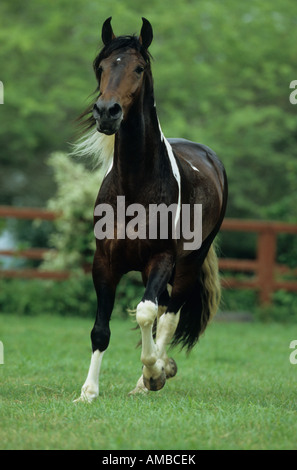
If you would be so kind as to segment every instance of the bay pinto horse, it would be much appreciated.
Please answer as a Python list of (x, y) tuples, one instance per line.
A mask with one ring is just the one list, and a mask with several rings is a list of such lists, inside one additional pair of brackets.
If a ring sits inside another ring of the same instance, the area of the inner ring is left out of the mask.
[[(95, 207), (106, 204), (115, 211), (114, 237), (97, 238), (92, 274), (98, 301), (95, 323), (91, 333), (92, 353), (89, 371), (80, 396), (76, 401), (92, 402), (99, 394), (99, 374), (103, 355), (109, 345), (110, 335), (109, 321), (112, 313), (117, 285), (124, 274), (132, 270), (141, 272), (145, 291), (136, 311), (136, 319), (141, 331), (142, 345), (141, 360), (143, 364), (142, 374), (132, 393), (161, 390), (167, 379), (176, 375), (177, 369), (175, 361), (167, 356), (167, 346), (177, 344), (190, 350), (206, 327), (209, 320), (216, 312), (220, 298), (220, 287), (217, 258), (212, 244), (224, 217), (227, 200), (227, 180), (224, 168), (214, 152), (206, 146), (182, 139), (166, 139), (162, 132), (156, 112), (149, 48), (153, 38), (152, 26), (144, 17), (140, 36), (114, 36), (110, 17), (103, 23), (102, 32), (103, 48), (94, 61), (94, 69), (98, 83), (98, 94), (96, 103), (83, 114), (89, 130), (77, 145), (77, 154), (100, 153), (102, 160), (109, 160), (109, 166), (100, 188)], [(118, 196), (125, 196), (126, 204), (139, 204), (147, 211), (151, 204), (164, 204), (168, 207), (174, 204), (177, 209), (172, 226), (182, 219), (184, 206), (202, 205), (202, 242), (198, 248), (184, 250), (184, 237), (176, 238), (171, 227), (167, 239), (158, 235), (157, 239), (116, 236), (123, 229), (118, 222), (117, 205)], [(101, 221), (95, 210), (94, 223)]]

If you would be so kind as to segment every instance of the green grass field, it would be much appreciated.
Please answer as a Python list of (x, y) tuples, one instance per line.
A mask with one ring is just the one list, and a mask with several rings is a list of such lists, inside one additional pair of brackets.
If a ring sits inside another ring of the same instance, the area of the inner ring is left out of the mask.
[(171, 450), (216, 449), (297, 449), (297, 366), (290, 363), (290, 342), (297, 338), (297, 329), (290, 326), (276, 324), (214, 323), (208, 327), (205, 334), (188, 358), (184, 352), (173, 351), (172, 355), (176, 360), (179, 368), (177, 376), (169, 381), (161, 391), (139, 396), (128, 397), (128, 393), (134, 386), (141, 373), (140, 350), (135, 348), (139, 336), (137, 331), (132, 331), (132, 320), (113, 319), (111, 324), (112, 334), (110, 347), (103, 360), (99, 399), (91, 405), (71, 402), (78, 396), (88, 369), (90, 354), (89, 334), (92, 324), (91, 320), (50, 316), (22, 317), (0, 314), (0, 339), (4, 345), (4, 365), (0, 365), (0, 449), (102, 449), (107, 450), (124, 449)]

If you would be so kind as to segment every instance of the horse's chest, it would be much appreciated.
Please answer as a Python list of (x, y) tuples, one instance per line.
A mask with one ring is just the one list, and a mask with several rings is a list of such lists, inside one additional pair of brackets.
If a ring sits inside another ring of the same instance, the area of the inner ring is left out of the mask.
[(107, 239), (103, 240), (97, 244), (102, 256), (105, 258), (109, 265), (123, 273), (133, 270), (142, 271), (145, 267), (155, 249), (150, 241), (137, 238), (131, 239), (126, 237), (122, 239)]

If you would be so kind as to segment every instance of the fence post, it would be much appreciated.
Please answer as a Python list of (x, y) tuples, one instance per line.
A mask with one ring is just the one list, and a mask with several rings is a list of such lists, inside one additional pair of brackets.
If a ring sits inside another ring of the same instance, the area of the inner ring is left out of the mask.
[(260, 303), (263, 305), (269, 305), (271, 302), (271, 294), (273, 293), (274, 285), (274, 271), (276, 252), (276, 234), (272, 227), (268, 227), (259, 232), (258, 237), (257, 255), (258, 261), (258, 277), (260, 293)]

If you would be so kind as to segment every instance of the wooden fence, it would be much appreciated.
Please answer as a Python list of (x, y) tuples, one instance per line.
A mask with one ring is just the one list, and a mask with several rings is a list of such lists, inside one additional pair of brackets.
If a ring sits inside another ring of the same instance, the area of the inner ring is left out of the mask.
[[(281, 222), (250, 220), (225, 219), (221, 228), (221, 231), (252, 232), (257, 234), (257, 238), (256, 255), (255, 259), (232, 259), (222, 258), (219, 260), (220, 270), (224, 272), (252, 273), (252, 276), (242, 279), (237, 276), (222, 276), (222, 283), (225, 288), (246, 289), (251, 289), (256, 290), (259, 294), (259, 300), (261, 304), (270, 304), (272, 292), (282, 289), (289, 291), (297, 291), (297, 270), (291, 270), (285, 265), (276, 264), (277, 238), (278, 234), (282, 233), (297, 234), (297, 225)], [(9, 217), (23, 219), (27, 219), (54, 220), (58, 215), (57, 213), (42, 209), (5, 206), (0, 206), (0, 217)], [(61, 280), (66, 279), (72, 274), (68, 271), (44, 271), (37, 269), (4, 269), (0, 271), (0, 277), (21, 278), (35, 278)], [(16, 256), (24, 258), (41, 260), (48, 250), (41, 248), (32, 248), (24, 250), (0, 250), (0, 256)], [(296, 278), (292, 280), (285, 280), (281, 278), (285, 274)]]
[[(297, 291), (297, 270), (291, 270), (287, 265), (280, 265), (276, 263), (277, 247), (277, 236), (282, 233), (297, 234), (297, 225), (288, 223), (269, 221), (247, 220), (225, 219), (222, 226), (223, 231), (253, 232), (257, 234), (256, 258), (252, 260), (234, 259), (220, 259), (220, 268), (222, 271), (253, 272), (254, 276), (250, 279), (241, 280), (235, 277), (231, 278), (223, 278), (223, 284), (225, 288), (248, 288), (257, 290), (259, 293), (259, 300), (261, 304), (269, 304), (271, 300), (271, 296), (273, 292), (281, 289), (288, 291)], [(295, 280), (285, 280), (281, 278), (284, 275), (295, 277)]]

